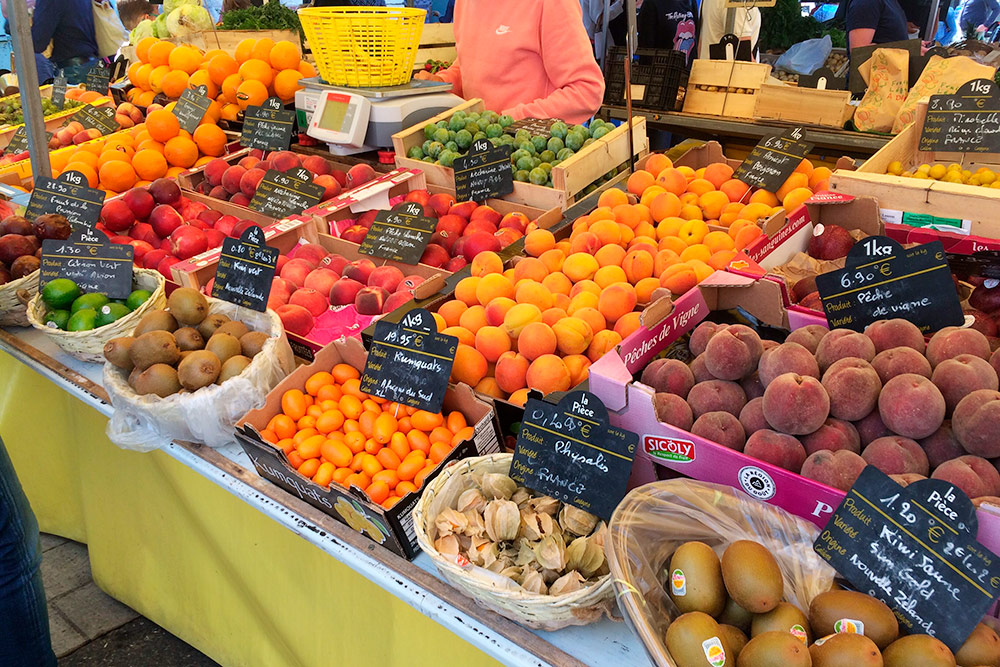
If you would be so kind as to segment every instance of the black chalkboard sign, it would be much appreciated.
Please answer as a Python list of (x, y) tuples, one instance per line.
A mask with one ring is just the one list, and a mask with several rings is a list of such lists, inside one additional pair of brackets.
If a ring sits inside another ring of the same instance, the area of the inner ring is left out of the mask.
[(265, 312), (280, 250), (266, 245), (264, 234), (261, 228), (255, 225), (248, 228), (242, 233), (239, 239), (228, 238), (224, 240), (213, 284), (212, 296), (237, 305), (261, 312)]
[(99, 61), (97, 64), (90, 68), (85, 77), (84, 86), (86, 90), (97, 92), (102, 95), (107, 95), (109, 86), (110, 76), (110, 71), (103, 61)]
[(454, 177), (456, 189), (456, 200), (461, 201), (482, 201), (488, 198), (501, 196), (513, 192), (513, 172), (510, 160), (511, 146), (503, 144), (494, 147), (486, 140), (481, 139), (473, 143), (468, 155), (454, 159)]
[(996, 83), (988, 79), (976, 79), (963, 84), (954, 95), (932, 95), (930, 99), (918, 146), (919, 151), (937, 151), (971, 153), (1000, 153), (1000, 92)]
[(417, 202), (401, 202), (388, 211), (379, 211), (361, 244), (359, 251), (364, 254), (413, 265), (418, 263), (436, 227), (436, 220), (425, 216), (423, 207)]
[(100, 292), (112, 299), (125, 299), (132, 290), (134, 248), (130, 245), (108, 243), (105, 236), (92, 228), (76, 227), (67, 240), (43, 240), (39, 280), (39, 292), (47, 282), (59, 278), (67, 278), (74, 281), (84, 292)]
[(563, 397), (556, 405), (532, 398), (527, 401), (509, 474), (512, 479), (527, 487), (571, 504), (607, 520), (624, 496), (638, 442), (637, 434), (608, 425), (608, 412), (602, 401), (589, 391), (573, 391)]
[(101, 190), (90, 188), (86, 179), (80, 172), (68, 171), (62, 173), (57, 179), (41, 176), (36, 177), (34, 187), (25, 214), (26, 219), (33, 220), (40, 215), (53, 213), (63, 215), (75, 227), (94, 227), (98, 221), (104, 202), (105, 193)]
[(53, 103), (58, 109), (63, 110), (65, 103), (65, 98), (67, 86), (67, 81), (62, 70), (59, 70), (53, 81), (51, 99)]
[(733, 177), (747, 184), (771, 192), (776, 192), (790, 176), (812, 149), (813, 145), (803, 141), (804, 133), (803, 128), (793, 128), (778, 136), (767, 137), (758, 143), (735, 172)]
[(925, 633), (937, 638), (956, 652), (982, 618), (1000, 591), (1000, 558), (976, 541), (977, 520), (974, 506), (965, 494), (951, 483), (935, 479), (918, 481), (904, 488), (873, 466), (866, 466), (814, 544), (814, 550), (859, 590), (879, 599), (892, 608), (904, 633)]
[(278, 97), (270, 97), (261, 106), (251, 106), (246, 109), (240, 140), (241, 146), (269, 151), (287, 150), (290, 146), (295, 120), (295, 112), (291, 110), (285, 110)]
[(25, 124), (18, 127), (10, 141), (4, 150), (4, 154), (11, 155), (23, 152), (28, 149), (28, 142), (26, 128)]
[(440, 412), (458, 344), (457, 337), (438, 333), (436, 323), (431, 314), (423, 308), (416, 308), (404, 314), (396, 324), (381, 320), (377, 321), (360, 387), (361, 391), (405, 405), (433, 412)]
[(115, 119), (115, 110), (108, 107), (95, 107), (91, 105), (85, 105), (73, 116), (73, 120), (80, 122), (85, 129), (97, 128), (103, 136), (120, 130), (120, 125)]
[(730, 33), (723, 36), (719, 42), (709, 46), (709, 58), (713, 60), (732, 60), (749, 62), (753, 60), (752, 53), (753, 48), (749, 40), (741, 40), (735, 35)]
[(847, 84), (847, 79), (836, 75), (830, 68), (824, 66), (817, 69), (811, 74), (799, 76), (798, 85), (801, 88), (810, 88), (824, 90), (846, 90)]
[(294, 214), (299, 214), (319, 203), (324, 192), (324, 187), (313, 184), (311, 172), (299, 167), (285, 173), (272, 169), (266, 172), (249, 204), (249, 208), (272, 218), (281, 219)]
[(212, 101), (207, 96), (207, 86), (200, 85), (195, 88), (186, 88), (171, 111), (177, 117), (181, 128), (192, 134), (201, 122)]
[(884, 236), (870, 236), (856, 243), (847, 256), (845, 268), (818, 275), (815, 281), (831, 328), (848, 328), (859, 332), (876, 320), (898, 318), (908, 319), (926, 333), (948, 326), (961, 326), (965, 320), (942, 243), (937, 241), (905, 249), (897, 242)]

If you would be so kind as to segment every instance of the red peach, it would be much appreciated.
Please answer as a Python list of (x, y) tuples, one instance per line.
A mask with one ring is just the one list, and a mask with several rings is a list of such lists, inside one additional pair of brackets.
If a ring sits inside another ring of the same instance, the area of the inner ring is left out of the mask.
[(222, 177), (221, 184), (224, 189), (231, 194), (233, 194), (241, 192), (240, 184), (243, 176), (247, 171), (245, 168), (238, 165), (234, 165), (227, 168)]
[(307, 288), (303, 288), (295, 291), (291, 296), (289, 300), (290, 304), (304, 307), (315, 317), (319, 316), (327, 310), (329, 306), (326, 296), (314, 289)]
[(360, 314), (367, 315), (377, 315), (382, 313), (383, 306), (385, 302), (389, 297), (389, 293), (381, 287), (374, 286), (372, 287), (364, 287), (358, 293), (355, 299), (355, 306)]
[(381, 287), (390, 293), (394, 292), (404, 277), (401, 270), (393, 266), (384, 265), (374, 269), (369, 276), (367, 283), (368, 286), (376, 286)]
[(290, 282), (298, 288), (303, 287), (307, 277), (313, 268), (307, 261), (299, 259), (292, 259), (285, 264), (280, 273), (280, 277)]
[(365, 287), (361, 282), (347, 278), (342, 278), (333, 285), (329, 294), (329, 299), (331, 304), (340, 306), (347, 305), (354, 303), (358, 293)]
[(376, 267), (373, 261), (366, 259), (359, 259), (346, 264), (341, 276), (355, 280), (366, 286), (370, 277)]
[(330, 269), (319, 268), (310, 272), (304, 281), (303, 286), (305, 288), (313, 289), (323, 295), (329, 295), (332, 288), (339, 279), (338, 274)]
[(284, 328), (287, 332), (303, 336), (307, 335), (313, 329), (315, 321), (313, 316), (305, 307), (289, 304), (280, 306), (275, 311), (281, 320)]

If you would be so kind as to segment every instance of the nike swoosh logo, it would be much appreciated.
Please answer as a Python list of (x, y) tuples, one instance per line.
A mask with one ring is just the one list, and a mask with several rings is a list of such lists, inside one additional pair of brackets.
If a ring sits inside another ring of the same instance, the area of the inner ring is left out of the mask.
[(506, 25), (501, 25), (497, 27), (496, 32), (497, 35), (502, 35), (506, 34), (510, 32), (510, 27)]

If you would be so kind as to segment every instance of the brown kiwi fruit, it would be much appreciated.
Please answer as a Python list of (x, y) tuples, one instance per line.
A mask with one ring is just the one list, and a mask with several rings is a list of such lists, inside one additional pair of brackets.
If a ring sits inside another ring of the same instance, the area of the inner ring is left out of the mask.
[(210, 351), (204, 350), (191, 351), (178, 366), (177, 373), (180, 384), (186, 389), (193, 391), (213, 383), (217, 378), (221, 369), (221, 364), (218, 357)]
[(729, 646), (733, 654), (733, 658), (738, 658), (739, 654), (748, 641), (748, 637), (738, 628), (734, 626), (720, 623), (719, 628), (723, 643)]
[(219, 359), (220, 363), (224, 363), (230, 358), (241, 354), (241, 348), (239, 340), (230, 334), (224, 333), (216, 333), (207, 342), (205, 349), (216, 355)]
[(171, 366), (164, 363), (157, 363), (148, 367), (136, 377), (134, 388), (137, 393), (144, 395), (155, 394), (162, 398), (178, 392), (181, 388), (176, 370)]
[(136, 378), (143, 372), (136, 368), (133, 368), (129, 375), (127, 382), (132, 389), (135, 390), (135, 386)]
[(184, 327), (177, 329), (174, 333), (175, 339), (180, 350), (185, 351), (200, 350), (204, 348), (205, 340), (195, 328), (191, 327)]
[(798, 638), (791, 633), (779, 631), (768, 631), (753, 637), (742, 649), (736, 663), (737, 667), (770, 667), (776, 665), (787, 667), (810, 667), (812, 663), (811, 657), (808, 647)]
[(885, 667), (953, 667), (956, 663), (955, 657), (949, 648), (941, 641), (928, 635), (917, 634), (903, 636), (896, 640), (882, 651), (883, 662)]
[(135, 367), (144, 370), (155, 364), (161, 363), (173, 366), (180, 360), (180, 350), (176, 344), (172, 333), (160, 330), (145, 333), (135, 339), (129, 350), (129, 357)]
[(750, 631), (753, 614), (742, 608), (732, 598), (728, 598), (722, 613), (717, 619), (720, 624), (729, 624), (741, 630), (747, 635)]
[(231, 335), (238, 339), (247, 334), (249, 331), (248, 327), (243, 323), (238, 321), (234, 321), (230, 321), (225, 323), (216, 329), (215, 333), (226, 333)]
[(217, 384), (221, 384), (230, 378), (238, 376), (244, 369), (250, 365), (251, 359), (243, 355), (237, 355), (230, 358), (223, 364), (217, 380)]
[(955, 654), (956, 663), (963, 667), (970, 667), (978, 665), (1000, 665), (1000, 639), (994, 630), (984, 623), (979, 623), (968, 638)]
[(214, 334), (217, 328), (230, 320), (226, 315), (218, 313), (214, 313), (208, 315), (197, 327), (198, 331), (206, 342)]
[(135, 339), (130, 336), (111, 339), (105, 344), (103, 353), (107, 361), (117, 367), (129, 372), (135, 367), (129, 356), (129, 350), (132, 344)]
[(269, 338), (268, 334), (262, 332), (252, 331), (243, 335), (240, 339), (241, 347), (243, 355), (252, 358), (261, 351), (264, 345)]
[(171, 313), (180, 324), (189, 326), (200, 324), (208, 314), (208, 303), (206, 297), (195, 288), (183, 287), (173, 291), (168, 298), (167, 305)]
[(854, 633), (845, 632), (831, 635), (816, 640), (809, 649), (812, 660), (813, 667), (883, 667), (883, 659), (881, 653), (875, 643), (866, 636)]
[(162, 309), (158, 309), (150, 312), (141, 319), (132, 334), (136, 338), (150, 331), (160, 330), (164, 331), (173, 332), (177, 330), (178, 326), (177, 321), (172, 314)]

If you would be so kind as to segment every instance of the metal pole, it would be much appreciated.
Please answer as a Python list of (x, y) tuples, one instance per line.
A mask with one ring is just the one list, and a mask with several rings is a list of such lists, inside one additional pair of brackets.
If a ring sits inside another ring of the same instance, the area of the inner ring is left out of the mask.
[(35, 61), (30, 19), (25, 0), (4, 0), (6, 4), (5, 14), (9, 21), (14, 57), (16, 65), (22, 110), (24, 118), (33, 176), (51, 176), (48, 147)]
[(625, 0), (624, 10), (626, 14), (627, 24), (625, 70), (625, 85), (627, 117), (626, 121), (629, 146), (629, 170), (634, 172), (635, 160), (635, 150), (633, 132), (633, 127), (631, 85), (631, 64), (636, 46), (635, 42), (637, 33), (636, 25), (637, 17), (636, 4), (635, 0)]

